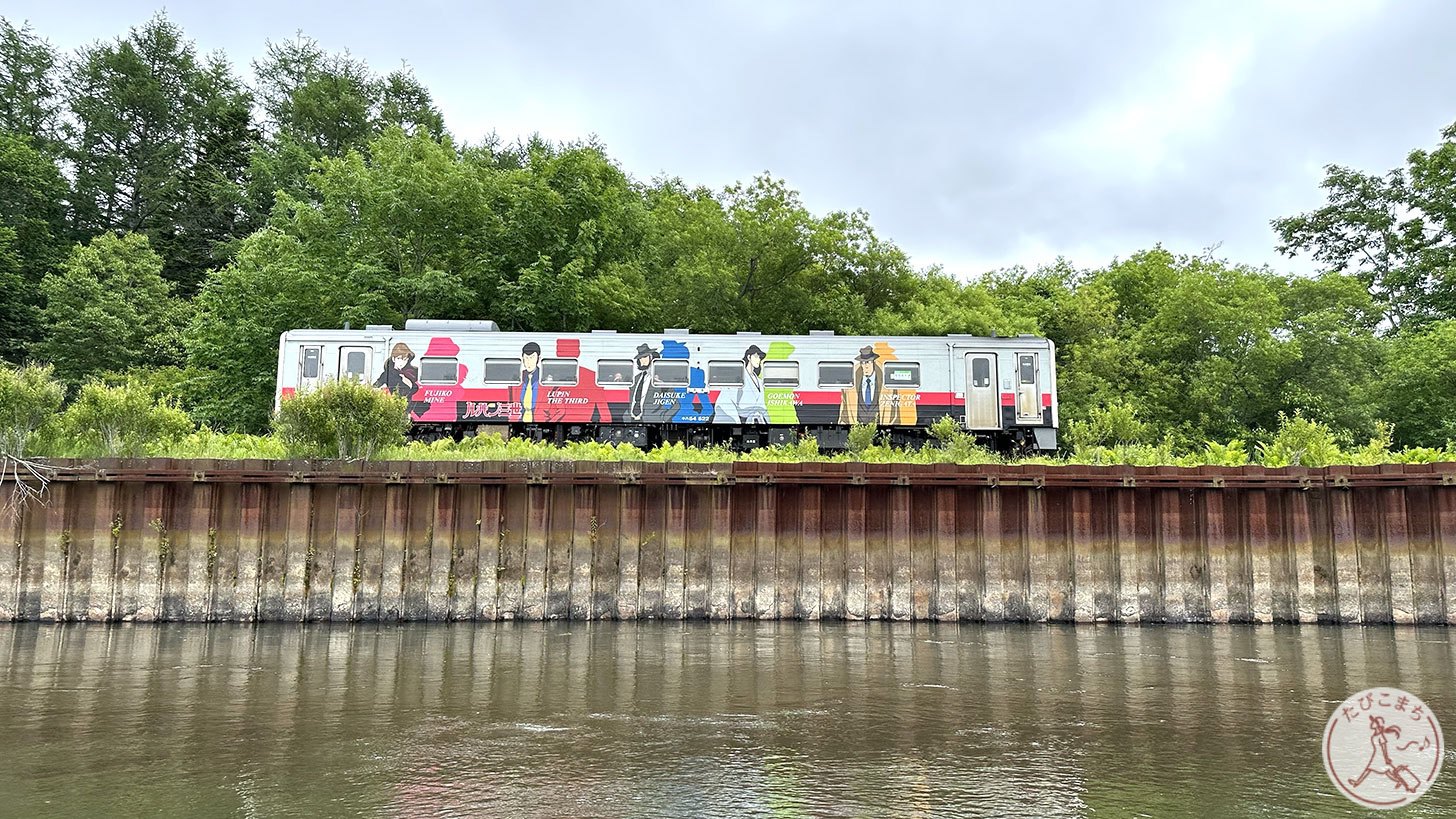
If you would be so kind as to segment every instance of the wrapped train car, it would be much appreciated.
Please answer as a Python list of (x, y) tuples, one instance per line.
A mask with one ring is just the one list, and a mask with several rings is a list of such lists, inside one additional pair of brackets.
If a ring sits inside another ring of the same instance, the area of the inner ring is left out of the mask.
[(645, 446), (664, 441), (755, 447), (813, 435), (826, 450), (846, 446), (850, 426), (874, 423), (899, 445), (924, 440), (929, 425), (947, 415), (999, 450), (1055, 450), (1058, 416), (1053, 343), (1034, 336), (850, 337), (817, 330), (803, 336), (767, 336), (756, 333), (698, 334), (679, 329), (658, 334), (501, 332), (489, 321), (410, 320), (403, 330), (373, 324), (360, 330), (299, 329), (282, 334), (279, 347), (276, 401), (330, 379), (356, 379), (407, 398), (413, 436), (427, 440), (492, 430), (553, 440), (589, 439)]

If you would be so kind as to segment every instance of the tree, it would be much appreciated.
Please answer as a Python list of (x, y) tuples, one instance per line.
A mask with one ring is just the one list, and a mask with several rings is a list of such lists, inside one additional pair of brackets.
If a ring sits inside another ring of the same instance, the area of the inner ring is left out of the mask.
[(1278, 283), (1284, 318), (1274, 333), (1291, 353), (1282, 358), (1285, 367), (1268, 381), (1272, 402), (1288, 416), (1299, 415), (1322, 422), (1351, 440), (1365, 440), (1377, 432), (1380, 404), (1371, 393), (1379, 381), (1383, 363), (1382, 343), (1375, 334), (1383, 315), (1362, 281), (1348, 274), (1328, 273), (1315, 277), (1289, 277)]
[(495, 171), (493, 175), (503, 185), (495, 202), (501, 224), (492, 243), (497, 259), (493, 274), (500, 284), (491, 305), (503, 328), (576, 331), (591, 329), (601, 314), (631, 312), (618, 302), (617, 288), (641, 279), (640, 263), (647, 230), (646, 215), (641, 196), (629, 179), (597, 144), (579, 144), (557, 149), (538, 142), (532, 145), (527, 167), (519, 172)]
[(247, 150), (254, 138), (249, 118), (251, 99), (220, 56), (202, 61), (177, 27), (160, 14), (124, 38), (80, 49), (69, 73), (69, 158), (74, 174), (73, 228), (86, 237), (108, 231), (145, 233), (165, 261), (165, 274), (185, 296), (195, 290), (205, 269), (216, 263), (215, 249), (236, 239), (241, 210), (231, 190), (242, 186)]
[(36, 355), (54, 364), (58, 376), (73, 385), (102, 372), (120, 373), (135, 368), (173, 364), (180, 360), (180, 336), (185, 306), (171, 295), (171, 286), (161, 277), (162, 261), (144, 236), (101, 234), (85, 246), (76, 246), (57, 272), (47, 275), (40, 286), (48, 300), (42, 314), (47, 328), (45, 337), (36, 347)]
[(1456, 320), (1443, 320), (1431, 324), (1419, 331), (1404, 332), (1389, 340), (1388, 359), (1373, 397), (1380, 408), (1382, 416), (1395, 425), (1395, 443), (1408, 446), (1444, 446), (1456, 439)]
[(763, 175), (747, 185), (732, 185), (717, 195), (703, 188), (689, 190), (677, 180), (662, 180), (646, 192), (649, 231), (642, 254), (660, 317), (668, 326), (685, 325), (703, 332), (728, 332), (748, 328), (768, 333), (786, 333), (812, 329), (863, 332), (892, 325), (895, 311), (913, 304), (925, 282), (912, 273), (902, 252), (875, 236), (864, 212), (838, 213), (816, 218), (803, 205), (798, 194), (781, 181)]
[(65, 254), (64, 208), (66, 185), (55, 163), (24, 138), (16, 134), (0, 133), (0, 360), (18, 363), (23, 359), (25, 349), (39, 337), (40, 282), (45, 273), (56, 265)]
[(56, 73), (58, 62), (57, 54), (49, 44), (36, 36), (28, 26), (16, 27), (8, 20), (0, 16), (0, 133), (8, 132), (23, 137), (35, 147), (44, 150), (55, 150), (58, 134)]
[(192, 394), (187, 397), (197, 416), (211, 425), (228, 430), (258, 432), (266, 428), (274, 394), (279, 335), (289, 329), (335, 326), (346, 302), (335, 275), (313, 265), (302, 242), (277, 228), (265, 228), (244, 240), (231, 264), (209, 276), (194, 302), (194, 314), (185, 336), (186, 361), (194, 376)]
[(1442, 131), (1442, 142), (1431, 151), (1416, 149), (1407, 154), (1406, 165), (1377, 176), (1337, 165), (1328, 165), (1322, 186), (1327, 192), (1327, 204), (1309, 213), (1272, 221), (1280, 237), (1279, 250), (1291, 256), (1305, 252), (1337, 271), (1349, 271), (1363, 281), (1382, 308), (1392, 329), (1412, 328), (1456, 315), (1456, 123)]
[(406, 66), (382, 78), (349, 53), (329, 54), (318, 42), (301, 34), (290, 40), (267, 43), (266, 57), (253, 63), (258, 99), (263, 111), (265, 139), (251, 155), (250, 208), (260, 218), (271, 211), (278, 191), (300, 199), (309, 199), (308, 178), (317, 160), (343, 157), (350, 151), (365, 151), (371, 139), (396, 126), (407, 134), (440, 138), (445, 132), (443, 120), (428, 91)]

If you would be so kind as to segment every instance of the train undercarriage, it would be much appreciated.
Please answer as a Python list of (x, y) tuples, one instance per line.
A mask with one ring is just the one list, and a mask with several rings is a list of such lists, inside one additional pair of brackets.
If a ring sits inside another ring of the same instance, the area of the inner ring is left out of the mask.
[[(593, 441), (603, 443), (624, 443), (645, 449), (661, 444), (681, 443), (693, 447), (721, 446), (734, 451), (749, 451), (768, 446), (792, 444), (809, 437), (816, 439), (822, 452), (847, 451), (850, 443), (849, 428), (840, 426), (782, 425), (585, 424), (417, 424), (410, 427), (410, 440), (430, 442), (451, 438), (457, 441), (481, 433), (559, 444), (571, 441)], [(1008, 430), (974, 432), (978, 444), (1002, 455), (1022, 455), (1055, 450), (1055, 429), (1017, 428)], [(880, 427), (879, 441), (895, 447), (918, 448), (932, 441), (927, 427)]]

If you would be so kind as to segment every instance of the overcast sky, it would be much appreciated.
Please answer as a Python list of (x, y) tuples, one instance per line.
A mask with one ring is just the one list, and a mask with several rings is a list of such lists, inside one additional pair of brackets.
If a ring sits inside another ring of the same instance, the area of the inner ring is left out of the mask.
[[(1317, 207), (1323, 165), (1334, 162), (1378, 172), (1400, 164), (1408, 149), (1435, 145), (1442, 127), (1456, 120), (1456, 5), (1445, 0), (1092, 2), (660, 2), (450, 3), (425, 1), (337, 3), (257, 0), (250, 2), (171, 2), (165, 10), (204, 51), (223, 50), (246, 78), (267, 41), (305, 32), (330, 50), (349, 50), (383, 72), (407, 62), (432, 92), (453, 134), (472, 142), (493, 131), (508, 141), (535, 132), (560, 141), (596, 135), (628, 173), (643, 181), (664, 173), (716, 188), (767, 171), (799, 190), (812, 211), (865, 208), (879, 232), (905, 249), (918, 267), (937, 263), (962, 276), (1014, 263), (1035, 266), (1062, 256), (1089, 267), (1158, 243), (1179, 252), (1198, 253), (1212, 246), (1231, 260), (1304, 271), (1312, 264), (1278, 257), (1268, 220)], [(120, 34), (162, 7), (155, 3), (8, 0), (3, 15), (25, 21), (62, 50)]]

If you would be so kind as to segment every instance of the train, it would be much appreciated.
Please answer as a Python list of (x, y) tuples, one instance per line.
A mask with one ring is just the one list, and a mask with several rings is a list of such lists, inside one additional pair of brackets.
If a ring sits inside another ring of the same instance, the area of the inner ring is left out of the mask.
[(647, 446), (674, 441), (696, 446), (722, 445), (744, 450), (814, 437), (825, 451), (847, 447), (851, 426), (872, 423), (892, 445), (913, 445), (928, 439), (930, 425), (947, 415), (989, 447), (1005, 452), (1048, 452), (1057, 449), (1058, 411), (1054, 344), (1034, 335), (910, 337), (846, 336), (811, 330), (807, 335), (703, 334), (680, 328), (656, 333), (621, 333), (607, 329), (572, 334), (501, 331), (494, 321), (411, 319), (400, 330), (391, 325), (368, 325), (361, 329), (295, 329), (280, 335), (275, 408), (290, 396), (331, 379), (355, 379), (407, 399), (411, 438), (429, 440), (491, 432), (551, 441), (586, 440)]

